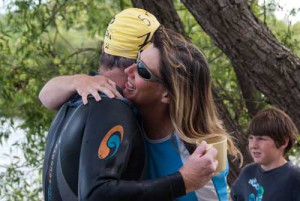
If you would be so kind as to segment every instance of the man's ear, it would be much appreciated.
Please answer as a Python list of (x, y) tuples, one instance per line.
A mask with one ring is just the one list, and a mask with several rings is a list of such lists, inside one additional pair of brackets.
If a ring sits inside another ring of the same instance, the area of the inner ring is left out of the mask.
[(169, 104), (169, 98), (167, 90), (165, 90), (162, 94), (161, 98), (161, 102), (167, 104)]

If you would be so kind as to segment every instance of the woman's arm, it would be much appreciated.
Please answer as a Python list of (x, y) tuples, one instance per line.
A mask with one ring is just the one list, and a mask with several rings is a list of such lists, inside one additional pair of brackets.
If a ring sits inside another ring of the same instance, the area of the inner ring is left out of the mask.
[(64, 76), (60, 76), (53, 78), (46, 83), (42, 89), (39, 94), (39, 98), (43, 105), (49, 109), (58, 110), (62, 104), (68, 100), (73, 94), (78, 93), (82, 98), (84, 104), (87, 104), (87, 98), (90, 93), (98, 101), (102, 100), (98, 92), (101, 92), (105, 94), (110, 98), (121, 97), (121, 94), (117, 91), (116, 86), (114, 82), (104, 76), (99, 75), (93, 76), (82, 74), (78, 74), (76, 75)]

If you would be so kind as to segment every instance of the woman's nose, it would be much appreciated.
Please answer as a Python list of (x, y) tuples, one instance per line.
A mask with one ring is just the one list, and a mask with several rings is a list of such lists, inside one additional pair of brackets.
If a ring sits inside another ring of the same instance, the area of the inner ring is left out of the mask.
[(124, 71), (127, 76), (128, 76), (133, 73), (136, 68), (136, 64), (132, 64), (132, 65), (126, 68), (125, 71)]

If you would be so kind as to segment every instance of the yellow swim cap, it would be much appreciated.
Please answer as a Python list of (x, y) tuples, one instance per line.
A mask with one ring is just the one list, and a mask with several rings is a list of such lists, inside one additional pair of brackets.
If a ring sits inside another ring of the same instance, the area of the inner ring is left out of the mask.
[(149, 45), (154, 33), (160, 25), (158, 21), (155, 16), (145, 10), (136, 8), (129, 8), (117, 14), (111, 21), (107, 28), (104, 40), (104, 52), (111, 55), (124, 57), (127, 58), (136, 59), (138, 51), (145, 49)]

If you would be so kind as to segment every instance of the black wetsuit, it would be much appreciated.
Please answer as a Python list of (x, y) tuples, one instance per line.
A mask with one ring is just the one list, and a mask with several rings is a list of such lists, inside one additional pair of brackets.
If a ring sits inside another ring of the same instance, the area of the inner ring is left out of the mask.
[(63, 105), (57, 114), (51, 125), (47, 138), (44, 164), (43, 169), (43, 190), (45, 201), (74, 201), (78, 200), (117, 201), (145, 201), (150, 200), (163, 201), (172, 200), (185, 194), (184, 182), (180, 173), (176, 173), (156, 180), (146, 180), (142, 181), (145, 166), (145, 150), (142, 131), (137, 121), (132, 105), (126, 100), (114, 99), (110, 99), (104, 96), (100, 102), (96, 102), (93, 98), (89, 98), (89, 104), (84, 106), (81, 101), (81, 97), (77, 97)]

